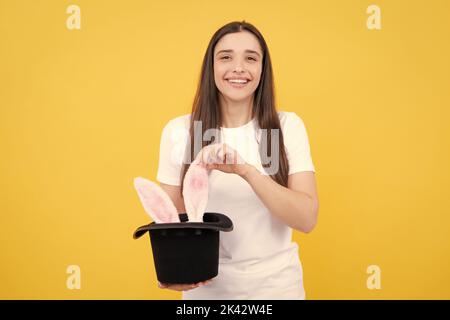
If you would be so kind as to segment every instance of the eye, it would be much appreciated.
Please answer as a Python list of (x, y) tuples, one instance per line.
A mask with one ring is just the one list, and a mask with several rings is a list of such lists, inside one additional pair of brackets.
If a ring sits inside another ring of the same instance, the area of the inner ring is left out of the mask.
[(229, 56), (225, 56), (221, 57), (222, 60), (226, 58), (229, 58)]
[(252, 60), (256, 61), (256, 59), (252, 57), (249, 57), (250, 60)]

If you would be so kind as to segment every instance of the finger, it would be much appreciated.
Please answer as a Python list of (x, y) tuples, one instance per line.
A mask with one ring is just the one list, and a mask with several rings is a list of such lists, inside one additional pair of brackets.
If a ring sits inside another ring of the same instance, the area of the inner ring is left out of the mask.
[(190, 290), (196, 287), (195, 285), (189, 284), (188, 285), (184, 284), (179, 284), (177, 285), (172, 285), (168, 288), (178, 291), (185, 291)]
[(221, 151), (221, 159), (223, 159), (222, 163), (227, 164), (228, 164), (227, 154), (227, 150), (228, 146), (225, 144), (223, 144), (223, 147)]
[(236, 164), (237, 155), (237, 151), (233, 149), (233, 148), (226, 144), (224, 144), (223, 153), (224, 163), (227, 164)]
[(238, 155), (236, 150), (233, 150), (233, 162), (234, 164), (238, 164)]
[(209, 160), (208, 163), (216, 163), (217, 158), (216, 156), (218, 149), (216, 144), (214, 144), (209, 150), (208, 157), (209, 155), (208, 160)]
[(223, 144), (223, 148), (221, 150), (220, 158), (222, 159), (221, 163), (224, 164), (233, 164), (233, 157), (231, 151), (233, 150), (229, 145), (225, 144)]
[(204, 164), (206, 163), (205, 159), (206, 155), (205, 150), (206, 146), (205, 148), (201, 149), (199, 159), (200, 159), (200, 163)]
[(225, 163), (224, 155), (226, 154), (227, 146), (225, 143), (223, 143), (218, 146), (216, 153), (216, 158), (218, 159), (218, 163), (223, 164)]
[(217, 147), (214, 153), (214, 159), (213, 163), (218, 164), (224, 163), (223, 162), (223, 156), (222, 147), (220, 146), (218, 147)]
[(199, 153), (199, 162), (204, 165), (206, 165), (208, 163), (209, 153), (209, 145), (202, 148)]

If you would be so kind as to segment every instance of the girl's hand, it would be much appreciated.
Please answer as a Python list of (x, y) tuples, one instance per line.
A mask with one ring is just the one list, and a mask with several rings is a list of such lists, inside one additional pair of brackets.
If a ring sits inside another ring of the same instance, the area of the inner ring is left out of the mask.
[(239, 153), (227, 144), (223, 143), (216, 143), (204, 147), (199, 153), (196, 158), (194, 162), (199, 162), (203, 164), (207, 169), (211, 170), (215, 169), (227, 173), (233, 173), (238, 175), (243, 176), (251, 169), (251, 165), (247, 164), (243, 158), (239, 154)]
[(206, 281), (193, 284), (168, 284), (162, 283), (158, 281), (158, 287), (162, 289), (168, 289), (178, 291), (187, 291), (198, 287), (202, 285), (206, 285), (210, 283), (213, 280), (211, 279)]

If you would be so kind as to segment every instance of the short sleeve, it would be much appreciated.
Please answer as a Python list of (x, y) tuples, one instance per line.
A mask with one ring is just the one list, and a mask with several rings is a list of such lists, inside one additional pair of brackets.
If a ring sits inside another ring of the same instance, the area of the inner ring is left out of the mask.
[(159, 182), (170, 185), (181, 186), (181, 173), (186, 144), (187, 142), (188, 130), (183, 126), (179, 125), (179, 121), (171, 119), (164, 127), (161, 134), (159, 158), (158, 169), (156, 178)]
[(308, 136), (303, 120), (294, 112), (286, 112), (286, 117), (283, 130), (283, 135), (289, 166), (289, 175), (298, 172), (307, 171), (311, 171), (315, 172), (315, 168), (312, 160)]

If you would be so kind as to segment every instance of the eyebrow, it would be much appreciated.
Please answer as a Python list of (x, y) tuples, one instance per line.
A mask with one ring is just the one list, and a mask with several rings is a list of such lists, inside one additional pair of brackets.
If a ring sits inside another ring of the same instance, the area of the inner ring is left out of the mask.
[[(227, 49), (225, 50), (221, 50), (216, 53), (216, 55), (217, 55), (224, 52), (229, 53), (233, 52), (233, 50), (231, 49)], [(261, 54), (256, 51), (247, 49), (247, 50), (244, 51), (248, 53), (253, 53), (259, 56), (260, 58)]]

